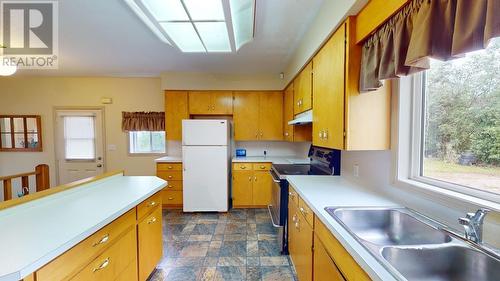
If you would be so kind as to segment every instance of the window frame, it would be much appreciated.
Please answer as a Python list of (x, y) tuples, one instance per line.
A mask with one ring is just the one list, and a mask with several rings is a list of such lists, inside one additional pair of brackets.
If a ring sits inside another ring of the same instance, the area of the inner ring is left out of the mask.
[[(41, 117), (40, 115), (0, 115), (0, 118), (10, 119), (11, 128), (11, 132), (0, 132), (1, 133), (9, 134), (12, 141), (12, 148), (3, 147), (0, 137), (0, 152), (43, 152), (42, 130)], [(14, 136), (16, 133), (14, 132), (13, 121), (14, 118), (19, 118), (23, 119), (24, 126), (23, 131), (24, 137), (26, 142), (27, 142), (27, 138), (29, 133), (27, 127), (27, 120), (28, 118), (36, 120), (37, 131), (36, 132), (38, 143), (36, 147), (27, 147), (27, 143), (26, 144), (24, 148), (17, 147), (16, 149), (14, 142)]]
[(405, 78), (401, 78), (399, 82), (399, 87), (395, 87), (398, 98), (397, 106), (398, 118), (395, 140), (397, 147), (395, 154), (395, 177), (396, 185), (414, 188), (421, 191), (435, 195), (436, 193), (449, 197), (490, 208), (496, 210), (500, 210), (500, 194), (489, 192), (466, 186), (427, 177), (421, 175), (422, 164), (421, 160), (423, 148), (423, 142), (425, 94), (425, 72), (421, 72)]
[[(129, 156), (147, 156), (162, 155), (166, 154), (167, 150), (166, 133), (163, 131), (149, 131), (151, 134), (155, 132), (161, 133), (163, 132), (164, 133), (165, 143), (164, 151), (162, 152), (132, 152), (131, 138), (132, 138), (133, 133), (140, 132), (138, 131), (128, 131), (126, 135), (127, 141), (127, 152)], [(152, 148), (152, 137), (150, 143)], [(134, 138), (136, 138), (136, 136), (134, 133)]]

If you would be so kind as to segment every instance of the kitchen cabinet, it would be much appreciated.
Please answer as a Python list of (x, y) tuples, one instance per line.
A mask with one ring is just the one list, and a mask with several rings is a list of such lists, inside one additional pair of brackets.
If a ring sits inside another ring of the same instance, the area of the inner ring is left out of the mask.
[(284, 140), (290, 142), (312, 141), (312, 125), (289, 125), (288, 122), (294, 119), (294, 84), (293, 82), (284, 90), (284, 97), (283, 112), (284, 116), (283, 120)]
[(233, 100), (231, 91), (189, 91), (189, 113), (192, 115), (231, 115), (233, 112)]
[(355, 20), (349, 17), (346, 22), (339, 27), (312, 60), (314, 66), (313, 85), (313, 144), (318, 146), (336, 149), (349, 150), (381, 150), (388, 149), (390, 145), (390, 83), (386, 82), (385, 86), (376, 91), (364, 94), (360, 94), (358, 90), (360, 57), (362, 47), (354, 43)]
[(233, 113), (234, 129), (234, 137), (236, 141), (275, 140), (283, 140), (283, 93), (279, 91), (255, 92), (251, 91), (245, 92), (234, 92), (234, 109)]
[(319, 239), (317, 235), (314, 235), (314, 253), (313, 257), (314, 262), (313, 267), (313, 275), (315, 281), (345, 281), (343, 276), (334, 262)]
[[(291, 196), (289, 196), (289, 223), (288, 228), (289, 238), (289, 253), (297, 274), (298, 280), (304, 281), (308, 281), (312, 280), (313, 274), (313, 228), (307, 221), (301, 212), (299, 207)], [(293, 194), (293, 187), (290, 192)]]
[(312, 61), (307, 64), (297, 76), (294, 81), (294, 113), (295, 115), (311, 109), (312, 109), (313, 85), (312, 79), (313, 75), (313, 63)]
[(163, 236), (162, 227), (162, 208), (158, 205), (143, 219), (137, 224), (138, 242), (138, 257), (141, 262), (138, 267), (139, 275), (139, 280), (146, 280), (147, 278), (161, 260), (163, 253), (162, 234)]
[(174, 162), (162, 162), (157, 164), (157, 170), (156, 175), (161, 178), (167, 181), (168, 185), (160, 192), (162, 199), (164, 209), (178, 209), (183, 207), (183, 178), (182, 163)]
[(244, 208), (253, 207), (258, 208), (267, 207), (271, 202), (273, 180), (270, 174), (271, 164), (269, 163), (233, 163), (232, 176), (232, 192), (233, 208)]
[(166, 140), (175, 140), (180, 141), (182, 138), (182, 119), (189, 119), (188, 104), (188, 91), (165, 91), (165, 124)]

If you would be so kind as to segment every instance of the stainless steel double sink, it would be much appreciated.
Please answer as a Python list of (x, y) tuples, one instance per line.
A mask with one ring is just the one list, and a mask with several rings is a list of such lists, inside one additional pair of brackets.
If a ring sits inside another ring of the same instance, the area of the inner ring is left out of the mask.
[(500, 280), (500, 258), (472, 244), (467, 242), (451, 232), (445, 231), (446, 227), (416, 212), (406, 208), (346, 207), (340, 208), (328, 207), (324, 209), (338, 222), (378, 260), (385, 268), (389, 270), (396, 279), (403, 280), (436, 280), (473, 281)]

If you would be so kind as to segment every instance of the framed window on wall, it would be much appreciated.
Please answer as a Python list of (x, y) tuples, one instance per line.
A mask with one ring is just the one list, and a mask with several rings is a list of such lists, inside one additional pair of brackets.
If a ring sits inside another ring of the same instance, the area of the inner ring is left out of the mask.
[(39, 152), (43, 150), (42, 145), (42, 136), (41, 117), (38, 115), (0, 115), (0, 151), (19, 152)]

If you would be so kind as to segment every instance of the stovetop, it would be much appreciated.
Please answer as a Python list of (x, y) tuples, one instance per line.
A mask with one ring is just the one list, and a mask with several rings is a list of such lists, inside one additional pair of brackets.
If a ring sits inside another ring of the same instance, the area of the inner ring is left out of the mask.
[(329, 175), (328, 171), (319, 168), (309, 164), (274, 164), (273, 167), (276, 172), (279, 176), (294, 175)]

